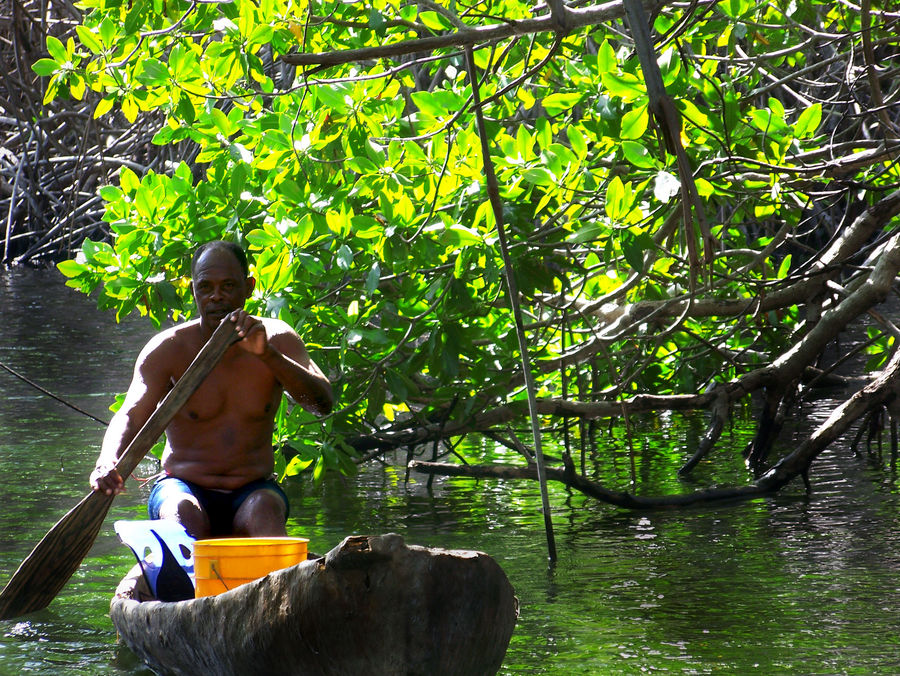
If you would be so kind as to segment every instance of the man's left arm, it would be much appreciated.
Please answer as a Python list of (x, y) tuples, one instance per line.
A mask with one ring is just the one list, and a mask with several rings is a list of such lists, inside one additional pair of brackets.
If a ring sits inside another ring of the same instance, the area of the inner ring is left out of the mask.
[(242, 347), (254, 354), (268, 367), (287, 393), (298, 403), (306, 409), (319, 415), (329, 414), (333, 407), (333, 396), (331, 384), (320, 368), (309, 356), (302, 339), (285, 323), (278, 320), (265, 321), (244, 313), (236, 318), (240, 335), (244, 338)]
[(270, 369), (289, 395), (304, 408), (319, 415), (329, 414), (333, 407), (333, 394), (330, 382), (318, 366), (309, 356), (300, 338), (296, 336), (296, 341), (286, 340), (282, 333), (268, 340), (267, 350), (259, 357)]

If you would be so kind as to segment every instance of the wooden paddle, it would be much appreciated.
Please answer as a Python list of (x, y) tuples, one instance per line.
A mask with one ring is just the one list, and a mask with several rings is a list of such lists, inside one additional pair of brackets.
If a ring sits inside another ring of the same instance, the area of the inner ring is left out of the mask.
[[(94, 542), (115, 496), (93, 491), (58, 521), (21, 564), (0, 594), (0, 620), (7, 620), (45, 608), (55, 597), (81, 564)], [(219, 361), (236, 336), (234, 323), (227, 319), (221, 323), (176, 384), (159, 405), (119, 458), (115, 468), (123, 478), (127, 478), (165, 430), (171, 420)]]

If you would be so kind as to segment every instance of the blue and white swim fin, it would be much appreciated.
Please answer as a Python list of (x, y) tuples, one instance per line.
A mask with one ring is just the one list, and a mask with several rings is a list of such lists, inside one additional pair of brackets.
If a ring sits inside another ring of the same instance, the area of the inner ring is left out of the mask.
[(195, 597), (193, 546), (194, 540), (181, 525), (169, 520), (160, 519), (156, 520), (115, 521), (114, 528), (121, 541), (132, 550), (140, 565), (145, 578), (154, 596), (161, 601), (177, 601)]

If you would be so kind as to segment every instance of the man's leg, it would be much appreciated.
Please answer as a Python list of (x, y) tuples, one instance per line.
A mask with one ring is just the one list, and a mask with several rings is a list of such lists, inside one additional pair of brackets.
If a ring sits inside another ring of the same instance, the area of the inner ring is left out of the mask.
[(234, 523), (234, 534), (253, 537), (272, 536), (282, 536), (286, 535), (285, 523), (286, 517), (284, 501), (278, 494), (269, 489), (262, 489), (252, 492), (242, 503), (235, 514)]
[(249, 493), (238, 506), (233, 523), (234, 535), (257, 537), (269, 536), (286, 536), (285, 524), (287, 515), (287, 505), (286, 498), (277, 488), (261, 487)]
[(148, 500), (148, 511), (151, 519), (169, 519), (181, 524), (191, 536), (197, 539), (208, 538), (211, 533), (210, 519), (198, 500), (191, 492), (189, 487), (181, 480), (172, 477), (168, 477), (159, 481), (154, 487)]

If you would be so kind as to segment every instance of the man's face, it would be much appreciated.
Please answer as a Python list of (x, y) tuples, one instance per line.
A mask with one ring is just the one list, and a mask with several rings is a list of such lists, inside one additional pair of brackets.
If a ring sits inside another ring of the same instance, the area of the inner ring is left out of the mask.
[(233, 310), (243, 308), (245, 301), (249, 298), (255, 282), (253, 278), (244, 277), (240, 264), (229, 251), (221, 249), (211, 249), (202, 254), (197, 263), (192, 283), (194, 297), (201, 316), (201, 321), (210, 326), (217, 326), (222, 319)]

